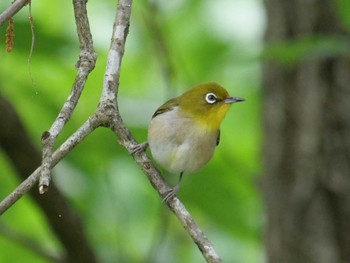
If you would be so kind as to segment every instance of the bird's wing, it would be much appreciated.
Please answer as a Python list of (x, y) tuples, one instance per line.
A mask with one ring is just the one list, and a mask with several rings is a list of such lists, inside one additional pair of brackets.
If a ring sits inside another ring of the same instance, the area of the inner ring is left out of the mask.
[(220, 130), (218, 130), (217, 141), (216, 142), (216, 146), (218, 146), (220, 142)]
[(152, 119), (158, 115), (159, 115), (166, 112), (171, 110), (175, 107), (179, 105), (178, 104), (175, 99), (171, 99), (169, 100), (159, 107), (155, 112), (152, 117)]

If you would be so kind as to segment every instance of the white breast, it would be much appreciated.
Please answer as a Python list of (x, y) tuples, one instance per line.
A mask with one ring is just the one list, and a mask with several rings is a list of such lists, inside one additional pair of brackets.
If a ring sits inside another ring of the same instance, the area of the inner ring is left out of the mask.
[(150, 124), (148, 134), (148, 141), (153, 158), (167, 170), (172, 173), (178, 173), (182, 172), (189, 173), (196, 171), (206, 164), (211, 158), (215, 149), (218, 132), (207, 132), (189, 116), (180, 115), (179, 110), (176, 106), (173, 110), (160, 114), (153, 118)]

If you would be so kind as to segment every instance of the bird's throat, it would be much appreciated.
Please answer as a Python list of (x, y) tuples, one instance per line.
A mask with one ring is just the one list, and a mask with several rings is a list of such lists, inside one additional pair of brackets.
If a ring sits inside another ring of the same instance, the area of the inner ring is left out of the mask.
[(222, 122), (227, 112), (231, 105), (232, 104), (224, 104), (217, 108), (213, 108), (206, 112), (206, 114), (202, 114), (198, 116), (196, 116), (196, 120), (198, 120), (198, 123), (204, 127), (209, 131), (216, 131), (219, 129)]

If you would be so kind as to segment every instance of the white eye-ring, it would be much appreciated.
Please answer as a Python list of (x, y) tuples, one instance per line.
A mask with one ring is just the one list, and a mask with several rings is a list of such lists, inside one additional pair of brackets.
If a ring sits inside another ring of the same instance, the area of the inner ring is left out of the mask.
[(205, 98), (206, 102), (210, 104), (215, 104), (213, 103), (217, 102), (217, 98), (215, 94), (213, 93), (207, 93)]

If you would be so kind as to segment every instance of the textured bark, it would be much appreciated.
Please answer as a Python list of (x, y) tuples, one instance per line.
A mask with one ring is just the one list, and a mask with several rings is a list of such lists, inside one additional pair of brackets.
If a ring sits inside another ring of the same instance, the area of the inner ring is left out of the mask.
[[(275, 263), (315, 262), (320, 263), (350, 262), (350, 86), (350, 55), (343, 54), (324, 57), (311, 57), (300, 60), (296, 64), (287, 66), (272, 60), (267, 61), (263, 68), (264, 101), (263, 105), (265, 142), (263, 149), (264, 166), (263, 189), (267, 209), (268, 219), (266, 233), (266, 244), (268, 253), (268, 262)], [(267, 44), (292, 40), (305, 36), (316, 34), (339, 36), (348, 35), (337, 17), (336, 1), (265, 0), (268, 22), (266, 37)]]

